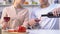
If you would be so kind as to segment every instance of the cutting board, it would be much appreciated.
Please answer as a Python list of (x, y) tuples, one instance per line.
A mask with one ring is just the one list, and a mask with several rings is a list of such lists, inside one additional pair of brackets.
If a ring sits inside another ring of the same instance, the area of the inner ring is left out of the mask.
[(2, 32), (2, 34), (28, 34), (28, 32)]

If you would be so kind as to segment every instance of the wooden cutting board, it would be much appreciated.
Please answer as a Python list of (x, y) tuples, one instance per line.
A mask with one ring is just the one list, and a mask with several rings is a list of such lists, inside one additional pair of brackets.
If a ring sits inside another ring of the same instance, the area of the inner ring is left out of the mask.
[(28, 34), (28, 32), (2, 32), (2, 34)]

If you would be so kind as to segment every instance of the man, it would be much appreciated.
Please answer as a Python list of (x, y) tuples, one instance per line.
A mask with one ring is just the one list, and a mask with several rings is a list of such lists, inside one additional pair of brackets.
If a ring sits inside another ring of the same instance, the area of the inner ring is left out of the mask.
[(59, 1), (58, 0), (54, 0), (54, 3), (59, 3)]
[(60, 0), (54, 0), (54, 3), (60, 4)]
[[(28, 9), (22, 7), (21, 5), (23, 5), (25, 1), (26, 0), (14, 0), (14, 4), (11, 6), (4, 8), (1, 19), (1, 22), (3, 29), (7, 29), (11, 28), (15, 29), (16, 28), (20, 25), (21, 27), (21, 25), (25, 27), (26, 25), (27, 22), (28, 24), (28, 19), (29, 15), (28, 17), (29, 14)], [(8, 23), (4, 21), (4, 17), (10, 17), (10, 21)]]
[(29, 25), (30, 25), (32, 29), (59, 29), (59, 18), (53, 18), (43, 17), (40, 15), (45, 14), (49, 14), (47, 13), (52, 12), (54, 16), (59, 16), (59, 11), (60, 11), (58, 7), (60, 7), (60, 5), (58, 4), (52, 4), (50, 5), (48, 1), (49, 0), (39, 0), (40, 2), (40, 7), (38, 8), (34, 8), (31, 14), (31, 17), (29, 21), (30, 21)]

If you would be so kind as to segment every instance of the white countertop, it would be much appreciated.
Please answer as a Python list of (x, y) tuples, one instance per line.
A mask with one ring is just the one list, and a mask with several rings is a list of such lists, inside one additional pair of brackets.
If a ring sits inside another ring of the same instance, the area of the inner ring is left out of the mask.
[(30, 33), (28, 34), (60, 34), (60, 30), (26, 30)]
[[(36, 30), (27, 30), (27, 32), (25, 33), (22, 34), (60, 34), (60, 30), (42, 30), (36, 29), (38, 30), (34, 29)], [(7, 32), (2, 32), (2, 34), (18, 34), (16, 33), (20, 34), (22, 33), (14, 32), (9, 32), (11, 33)]]

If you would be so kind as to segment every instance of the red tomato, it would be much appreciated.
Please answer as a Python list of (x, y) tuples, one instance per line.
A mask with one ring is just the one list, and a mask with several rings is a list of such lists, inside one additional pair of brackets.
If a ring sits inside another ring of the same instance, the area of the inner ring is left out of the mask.
[(26, 28), (22, 26), (19, 26), (18, 28), (18, 32), (26, 32)]

